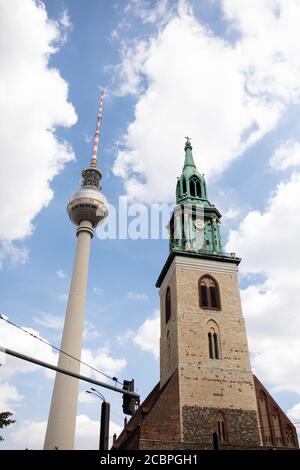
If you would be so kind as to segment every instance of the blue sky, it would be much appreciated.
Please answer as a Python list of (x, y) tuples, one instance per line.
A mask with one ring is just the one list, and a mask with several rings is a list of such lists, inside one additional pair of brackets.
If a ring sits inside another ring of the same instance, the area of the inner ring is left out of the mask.
[[(209, 197), (222, 213), (222, 234), (224, 249), (235, 252), (243, 258), (240, 280), (253, 369), (284, 410), (293, 409), (290, 416), (300, 421), (299, 340), (299, 255), (297, 235), (300, 224), (298, 204), (299, 197), (300, 131), (299, 117), (300, 71), (298, 28), (300, 16), (300, 2), (296, 0), (253, 1), (225, 0), (197, 1), (138, 0), (107, 2), (103, 0), (50, 0), (38, 5), (32, 0), (1, 0), (1, 34), (5, 40), (1, 53), (0, 97), (1, 203), (4, 220), (0, 232), (0, 276), (1, 296), (0, 313), (23, 327), (30, 328), (54, 345), (59, 345), (76, 241), (75, 231), (66, 214), (66, 202), (78, 186), (81, 170), (89, 162), (98, 109), (99, 89), (106, 88), (99, 160), (103, 174), (102, 189), (109, 202), (116, 206), (120, 195), (141, 203), (174, 202), (176, 181), (182, 169), (184, 136), (192, 136), (194, 157), (200, 171), (206, 173)], [(168, 254), (168, 240), (101, 240), (95, 236), (92, 243), (86, 311), (85, 360), (102, 370), (120, 378), (135, 379), (137, 389), (143, 398), (159, 380), (157, 345), (159, 300), (155, 282)], [(0, 405), (14, 412), (16, 423), (4, 432), (3, 448), (40, 448), (48, 412), (54, 377), (9, 359), (0, 369)], [(77, 447), (97, 447), (99, 403), (85, 400), (82, 393), (78, 407)], [(1, 321), (0, 338), (12, 347), (49, 360), (55, 360), (55, 352)], [(104, 391), (105, 396), (112, 402), (112, 430), (118, 431), (123, 421), (120, 396)]]

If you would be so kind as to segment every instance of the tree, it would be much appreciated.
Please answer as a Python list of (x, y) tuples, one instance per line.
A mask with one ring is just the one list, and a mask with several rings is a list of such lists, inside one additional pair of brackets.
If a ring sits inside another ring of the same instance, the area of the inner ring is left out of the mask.
[[(12, 414), (11, 412), (0, 412), (0, 429), (1, 429), (8, 426), (9, 425), (15, 422), (16, 421), (9, 418), (13, 415)], [(2, 441), (4, 440), (0, 435), (0, 441)]]

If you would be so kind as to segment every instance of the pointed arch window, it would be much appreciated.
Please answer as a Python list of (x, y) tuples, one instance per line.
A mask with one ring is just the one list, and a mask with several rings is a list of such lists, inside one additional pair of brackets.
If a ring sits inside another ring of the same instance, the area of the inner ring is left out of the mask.
[(209, 354), (209, 358), (212, 359), (220, 359), (219, 346), (219, 340), (217, 332), (209, 331), (208, 336)]
[(275, 445), (280, 446), (281, 446), (283, 442), (282, 437), (281, 423), (280, 416), (279, 412), (277, 408), (274, 408), (273, 411), (272, 415), (273, 425), (275, 437)]
[(263, 390), (260, 390), (259, 397), (259, 403), (260, 413), (262, 425), (262, 431), (264, 443), (267, 445), (272, 442), (271, 429), (269, 417), (269, 413), (267, 403), (267, 397)]
[(208, 331), (207, 335), (208, 339), (208, 347), (209, 359), (212, 359), (217, 360), (221, 359), (220, 352), (220, 337), (218, 325), (213, 321), (209, 321), (207, 327), (208, 327)]
[(217, 281), (213, 277), (209, 275), (205, 275), (200, 278), (199, 283), (199, 298), (200, 308), (219, 310), (221, 309), (220, 295), (219, 288)]
[(294, 433), (292, 429), (288, 424), (286, 427), (286, 438), (287, 446), (290, 447), (294, 447), (295, 445), (294, 437)]
[(166, 324), (167, 324), (171, 317), (171, 292), (170, 287), (168, 287), (166, 292), (165, 301), (165, 320)]
[(212, 359), (214, 358), (213, 343), (212, 334), (210, 331), (208, 334), (209, 353), (209, 358)]
[(201, 197), (201, 186), (199, 178), (195, 176), (192, 176), (189, 181), (190, 193), (191, 196), (194, 197)]
[(168, 330), (167, 333), (167, 370), (169, 370), (171, 366), (171, 347), (170, 334)]
[(226, 418), (223, 412), (219, 411), (216, 418), (216, 430), (220, 442), (228, 442), (228, 435)]
[(183, 177), (182, 182), (182, 188), (183, 194), (186, 194), (187, 190), (186, 184), (186, 180), (185, 177)]

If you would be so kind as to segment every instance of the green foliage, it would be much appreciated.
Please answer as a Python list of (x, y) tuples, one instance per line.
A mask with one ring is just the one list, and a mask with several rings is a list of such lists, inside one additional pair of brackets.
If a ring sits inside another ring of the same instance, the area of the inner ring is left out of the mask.
[[(9, 418), (12, 416), (12, 413), (10, 412), (0, 412), (0, 429), (6, 427), (11, 424), (15, 422), (16, 421)], [(0, 441), (2, 441), (4, 440), (0, 435)]]

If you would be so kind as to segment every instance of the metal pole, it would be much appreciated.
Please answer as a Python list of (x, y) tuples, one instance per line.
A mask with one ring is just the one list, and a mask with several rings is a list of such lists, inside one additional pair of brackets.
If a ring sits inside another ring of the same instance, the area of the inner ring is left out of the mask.
[(7, 354), (32, 363), (61, 373), (92, 384), (109, 389), (122, 394), (126, 394), (138, 399), (140, 398), (139, 394), (115, 387), (103, 382), (101, 382), (74, 372), (67, 370), (39, 360), (15, 351), (0, 346), (0, 351)]
[(101, 410), (100, 431), (100, 432), (99, 450), (108, 450), (109, 444), (109, 432), (110, 410), (110, 405), (108, 402), (104, 401), (102, 403)]

